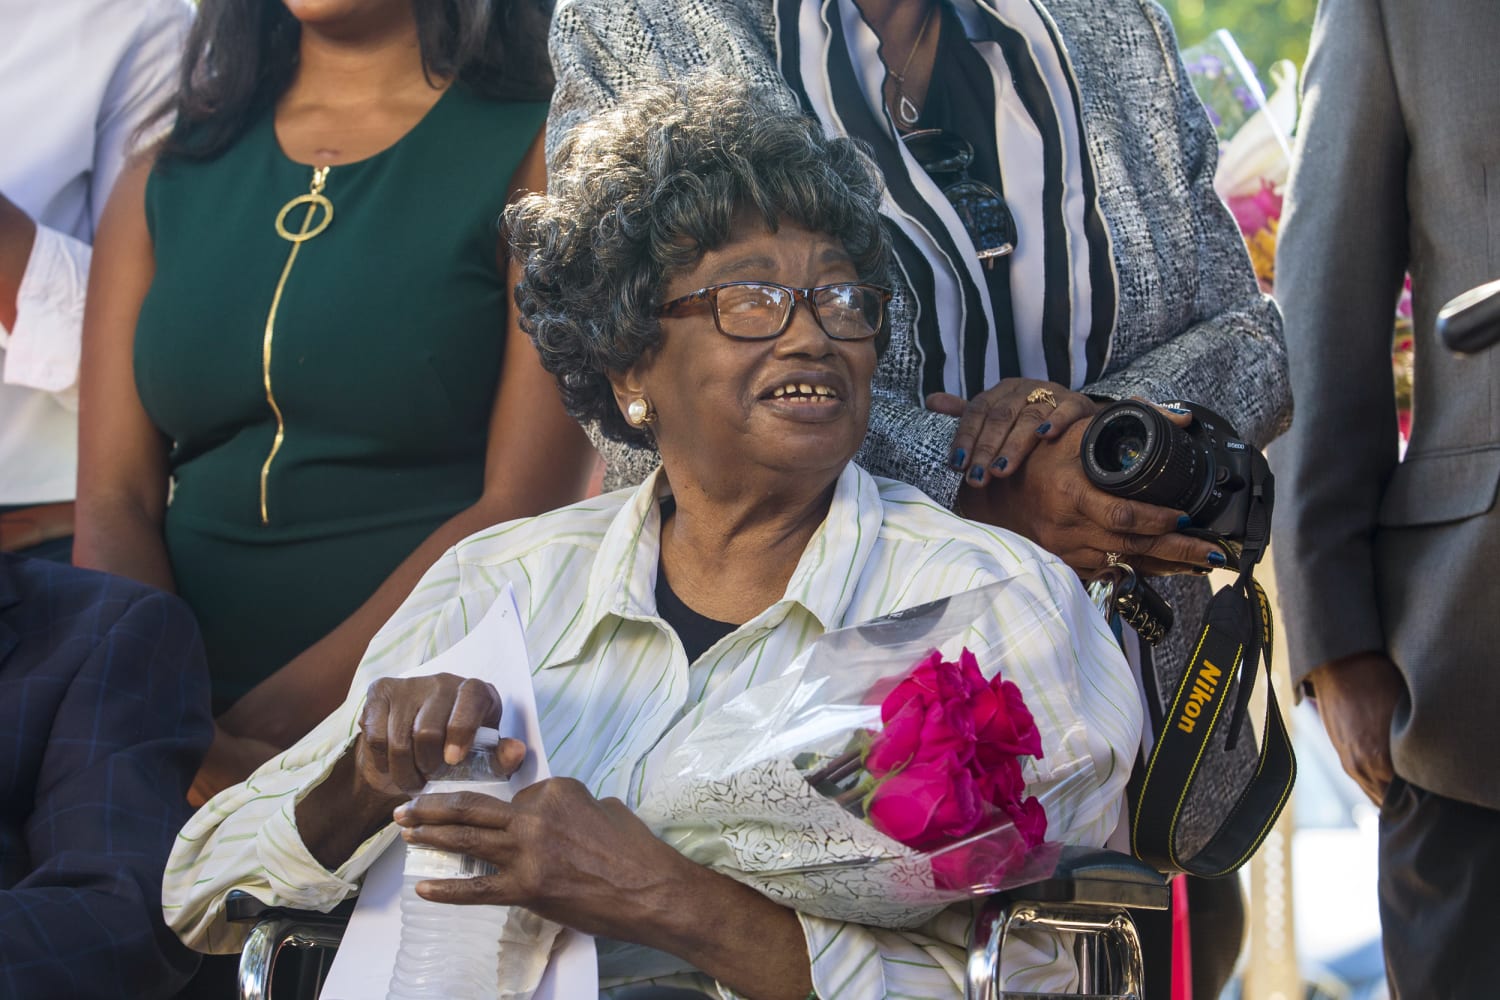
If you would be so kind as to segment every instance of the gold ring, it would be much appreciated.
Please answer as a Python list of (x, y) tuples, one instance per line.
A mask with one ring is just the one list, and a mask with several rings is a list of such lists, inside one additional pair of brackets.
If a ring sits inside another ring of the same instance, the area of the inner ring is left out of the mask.
[(1050, 389), (1043, 387), (1037, 387), (1030, 392), (1025, 399), (1027, 403), (1035, 403), (1044, 401), (1054, 408), (1058, 406), (1057, 401), (1053, 393)]
[(1122, 557), (1120, 553), (1111, 551), (1105, 553), (1106, 566), (1115, 566), (1120, 564)]

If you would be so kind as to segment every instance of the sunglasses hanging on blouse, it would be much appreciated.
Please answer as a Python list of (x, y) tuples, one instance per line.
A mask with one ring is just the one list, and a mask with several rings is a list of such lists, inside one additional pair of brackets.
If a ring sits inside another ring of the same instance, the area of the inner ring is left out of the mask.
[(996, 260), (1014, 253), (1017, 240), (1015, 221), (1002, 195), (993, 187), (968, 175), (968, 168), (974, 157), (973, 146), (962, 137), (942, 129), (924, 129), (903, 134), (902, 139), (913, 157), (939, 186), (961, 221), (973, 243), (979, 258), (987, 268), (993, 267)]

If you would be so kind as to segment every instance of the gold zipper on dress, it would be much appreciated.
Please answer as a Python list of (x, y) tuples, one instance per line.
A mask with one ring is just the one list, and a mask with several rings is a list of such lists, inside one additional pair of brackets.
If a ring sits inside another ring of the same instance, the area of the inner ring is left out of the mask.
[[(268, 478), (272, 463), (283, 443), (285, 434), (285, 419), (274, 395), (271, 370), (275, 321), (282, 294), (302, 244), (323, 232), (333, 219), (333, 205), (322, 193), (331, 167), (323, 166), (314, 169), (309, 192), (292, 199), (281, 208), (276, 220), (276, 229), (279, 236), (293, 243), (274, 293), (263, 334), (262, 370), (266, 399), (276, 420), (277, 428), (270, 451), (261, 469), (259, 484), (260, 516), (262, 525), (269, 524), (268, 501)], [(286, 228), (285, 221), (289, 213), (302, 204), (308, 206), (299, 231), (294, 233)], [(318, 218), (318, 208), (325, 210), (322, 218)]]

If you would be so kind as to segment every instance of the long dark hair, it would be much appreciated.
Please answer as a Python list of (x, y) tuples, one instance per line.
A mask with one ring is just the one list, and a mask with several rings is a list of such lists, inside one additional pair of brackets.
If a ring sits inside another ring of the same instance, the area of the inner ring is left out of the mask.
[[(301, 26), (279, 0), (203, 0), (185, 49), (178, 94), (161, 114), (175, 113), (175, 123), (158, 154), (163, 158), (210, 159), (223, 152), (288, 89), (297, 68)], [(425, 73), (430, 78), (456, 78), (488, 97), (513, 100), (547, 100), (554, 82), (545, 42), (554, 0), (411, 0)]]

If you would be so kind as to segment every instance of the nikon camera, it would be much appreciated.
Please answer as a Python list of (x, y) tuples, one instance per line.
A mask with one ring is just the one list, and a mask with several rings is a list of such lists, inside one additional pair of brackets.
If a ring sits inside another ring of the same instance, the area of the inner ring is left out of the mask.
[[(1193, 523), (1183, 533), (1213, 540), (1224, 549), (1229, 567), (1237, 568), (1252, 513), (1252, 489), (1257, 487), (1263, 501), (1263, 516), (1269, 520), (1273, 479), (1262, 452), (1243, 440), (1227, 420), (1205, 407), (1187, 401), (1164, 404), (1191, 413), (1194, 421), (1184, 429), (1174, 424), (1152, 405), (1130, 400), (1111, 404), (1094, 418), (1081, 441), (1081, 460), (1090, 482), (1112, 495), (1184, 511)], [(1269, 523), (1258, 526), (1263, 538)]]

